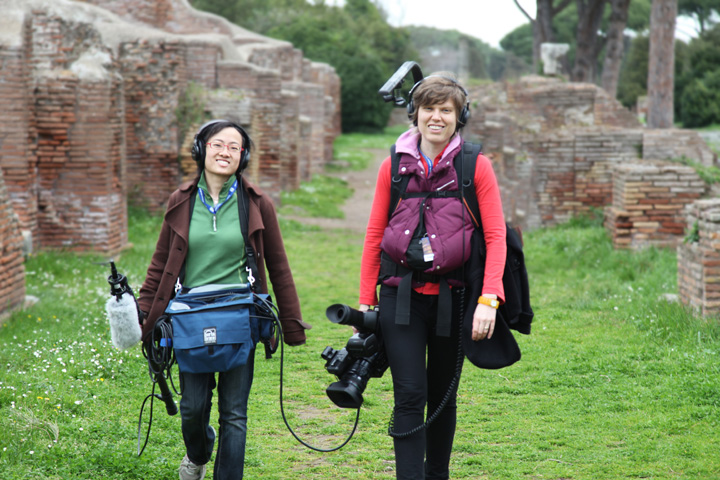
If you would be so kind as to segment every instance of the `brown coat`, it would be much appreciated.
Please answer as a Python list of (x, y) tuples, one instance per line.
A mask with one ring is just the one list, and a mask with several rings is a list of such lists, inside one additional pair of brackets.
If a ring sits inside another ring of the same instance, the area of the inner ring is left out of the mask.
[[(286, 254), (274, 207), (271, 200), (255, 186), (243, 179), (243, 185), (249, 195), (249, 242), (256, 254), (260, 286), (260, 293), (268, 293), (268, 285), (266, 277), (266, 266), (269, 273), (283, 331), (285, 342), (292, 345), (303, 344), (306, 339), (304, 330), (312, 327), (302, 320), (299, 300)], [(143, 340), (147, 341), (157, 321), (174, 295), (174, 288), (187, 254), (190, 217), (190, 200), (197, 191), (197, 180), (182, 184), (170, 197), (158, 241), (144, 282), (140, 290), (138, 301), (141, 310), (147, 314), (143, 324)]]

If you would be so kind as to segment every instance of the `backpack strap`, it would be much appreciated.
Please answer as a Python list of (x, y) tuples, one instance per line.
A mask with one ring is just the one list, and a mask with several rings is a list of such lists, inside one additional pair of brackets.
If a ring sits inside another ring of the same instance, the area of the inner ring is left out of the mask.
[(474, 178), (477, 159), (482, 150), (482, 144), (476, 144), (469, 142), (464, 142), (461, 154), (455, 157), (454, 164), (458, 178), (461, 180), (463, 201), (468, 211), (471, 215), (471, 219), (476, 228), (482, 228), (479, 206), (474, 186)]
[(401, 198), (405, 193), (410, 179), (408, 175), (398, 175), (400, 156), (396, 151), (396, 146), (394, 143), (391, 147), (391, 181), (390, 202), (388, 212), (388, 221), (398, 206)]

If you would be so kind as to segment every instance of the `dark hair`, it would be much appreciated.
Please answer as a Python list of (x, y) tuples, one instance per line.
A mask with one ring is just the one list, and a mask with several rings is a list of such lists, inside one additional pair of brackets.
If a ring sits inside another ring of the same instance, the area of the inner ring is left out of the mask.
[[(412, 100), (414, 107), (411, 120), (417, 125), (418, 112), (421, 107), (440, 104), (449, 100), (453, 103), (456, 113), (456, 119), (460, 119), (461, 115), (468, 105), (467, 91), (456, 81), (453, 74), (449, 72), (437, 72), (426, 77), (418, 84), (414, 88), (412, 94)], [(456, 131), (463, 126), (459, 121)]]
[(233, 128), (241, 134), (243, 141), (241, 159), (238, 169), (234, 174), (239, 175), (246, 167), (249, 160), (250, 153), (253, 147), (253, 143), (249, 135), (239, 123), (233, 121), (221, 119), (208, 122), (201, 126), (195, 136), (192, 149), (192, 156), (196, 163), (198, 168), (197, 172), (199, 176), (204, 169), (205, 153), (205, 145), (208, 140), (221, 131), (227, 128)]

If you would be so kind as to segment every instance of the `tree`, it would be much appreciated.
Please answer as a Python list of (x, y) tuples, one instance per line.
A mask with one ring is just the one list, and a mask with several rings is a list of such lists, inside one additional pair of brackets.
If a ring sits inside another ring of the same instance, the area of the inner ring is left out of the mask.
[(624, 53), (624, 33), (627, 23), (630, 0), (610, 0), (611, 12), (609, 24), (607, 32), (607, 41), (605, 51), (605, 58), (603, 67), (601, 84), (611, 97), (616, 97), (619, 74)]
[(636, 105), (638, 97), (645, 95), (647, 92), (649, 39), (647, 35), (640, 35), (633, 39), (628, 50), (627, 57), (621, 70), (618, 85), (617, 99), (627, 108), (632, 108)]
[(500, 45), (505, 52), (512, 53), (516, 58), (521, 59), (529, 66), (533, 64), (533, 34), (531, 24), (525, 24), (516, 28), (500, 40)]
[(392, 107), (382, 102), (376, 91), (405, 60), (417, 60), (417, 54), (412, 47), (407, 29), (391, 27), (372, 0), (347, 0), (343, 8), (326, 5), (323, 0), (317, 0), (311, 3), (306, 0), (191, 0), (194, 7), (204, 9), (225, 17), (230, 21), (255, 32), (289, 42), (302, 51), (307, 59), (332, 65), (341, 79), (342, 127), (344, 131), (379, 130), (385, 126)]
[(532, 25), (533, 37), (532, 58), (533, 70), (537, 72), (540, 59), (540, 51), (542, 43), (554, 43), (553, 18), (571, 4), (572, 0), (561, 0), (557, 5), (553, 5), (556, 0), (537, 0), (537, 10), (536, 19), (533, 19), (522, 7), (517, 0), (514, 1), (517, 7), (528, 19)]
[(573, 81), (580, 82), (595, 82), (597, 59), (603, 45), (598, 40), (598, 35), (603, 17), (604, 9), (607, 0), (577, 0), (578, 22), (576, 38), (576, 48), (575, 63), (573, 68), (571, 77)]
[(711, 22), (711, 20), (713, 13), (720, 14), (720, 3), (716, 0), (678, 0), (678, 14), (693, 17), (697, 20), (700, 28), (700, 34), (704, 33)]
[(672, 128), (674, 119), (674, 99), (673, 95), (674, 79), (674, 39), (678, 0), (653, 0), (651, 13), (650, 26), (649, 68), (647, 85), (648, 89), (648, 114), (647, 125), (652, 128)]
[(684, 46), (683, 42), (676, 42), (676, 74), (675, 90), (676, 118), (680, 119), (684, 127), (693, 128), (720, 122), (720, 50), (717, 46), (720, 42), (720, 24), (717, 24), (693, 40), (684, 49), (678, 49), (677, 46)]

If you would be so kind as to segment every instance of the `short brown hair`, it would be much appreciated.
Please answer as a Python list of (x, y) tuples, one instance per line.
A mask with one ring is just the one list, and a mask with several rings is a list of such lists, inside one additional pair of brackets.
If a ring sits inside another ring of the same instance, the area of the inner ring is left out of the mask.
[[(411, 91), (412, 93), (410, 100), (413, 106), (410, 119), (412, 120), (413, 124), (417, 124), (418, 109), (423, 106), (441, 104), (451, 99), (456, 111), (456, 116), (459, 120), (461, 113), (468, 103), (467, 91), (456, 81), (453, 74), (448, 72), (437, 72), (426, 77), (415, 85)], [(458, 124), (458, 129), (462, 126)]]

